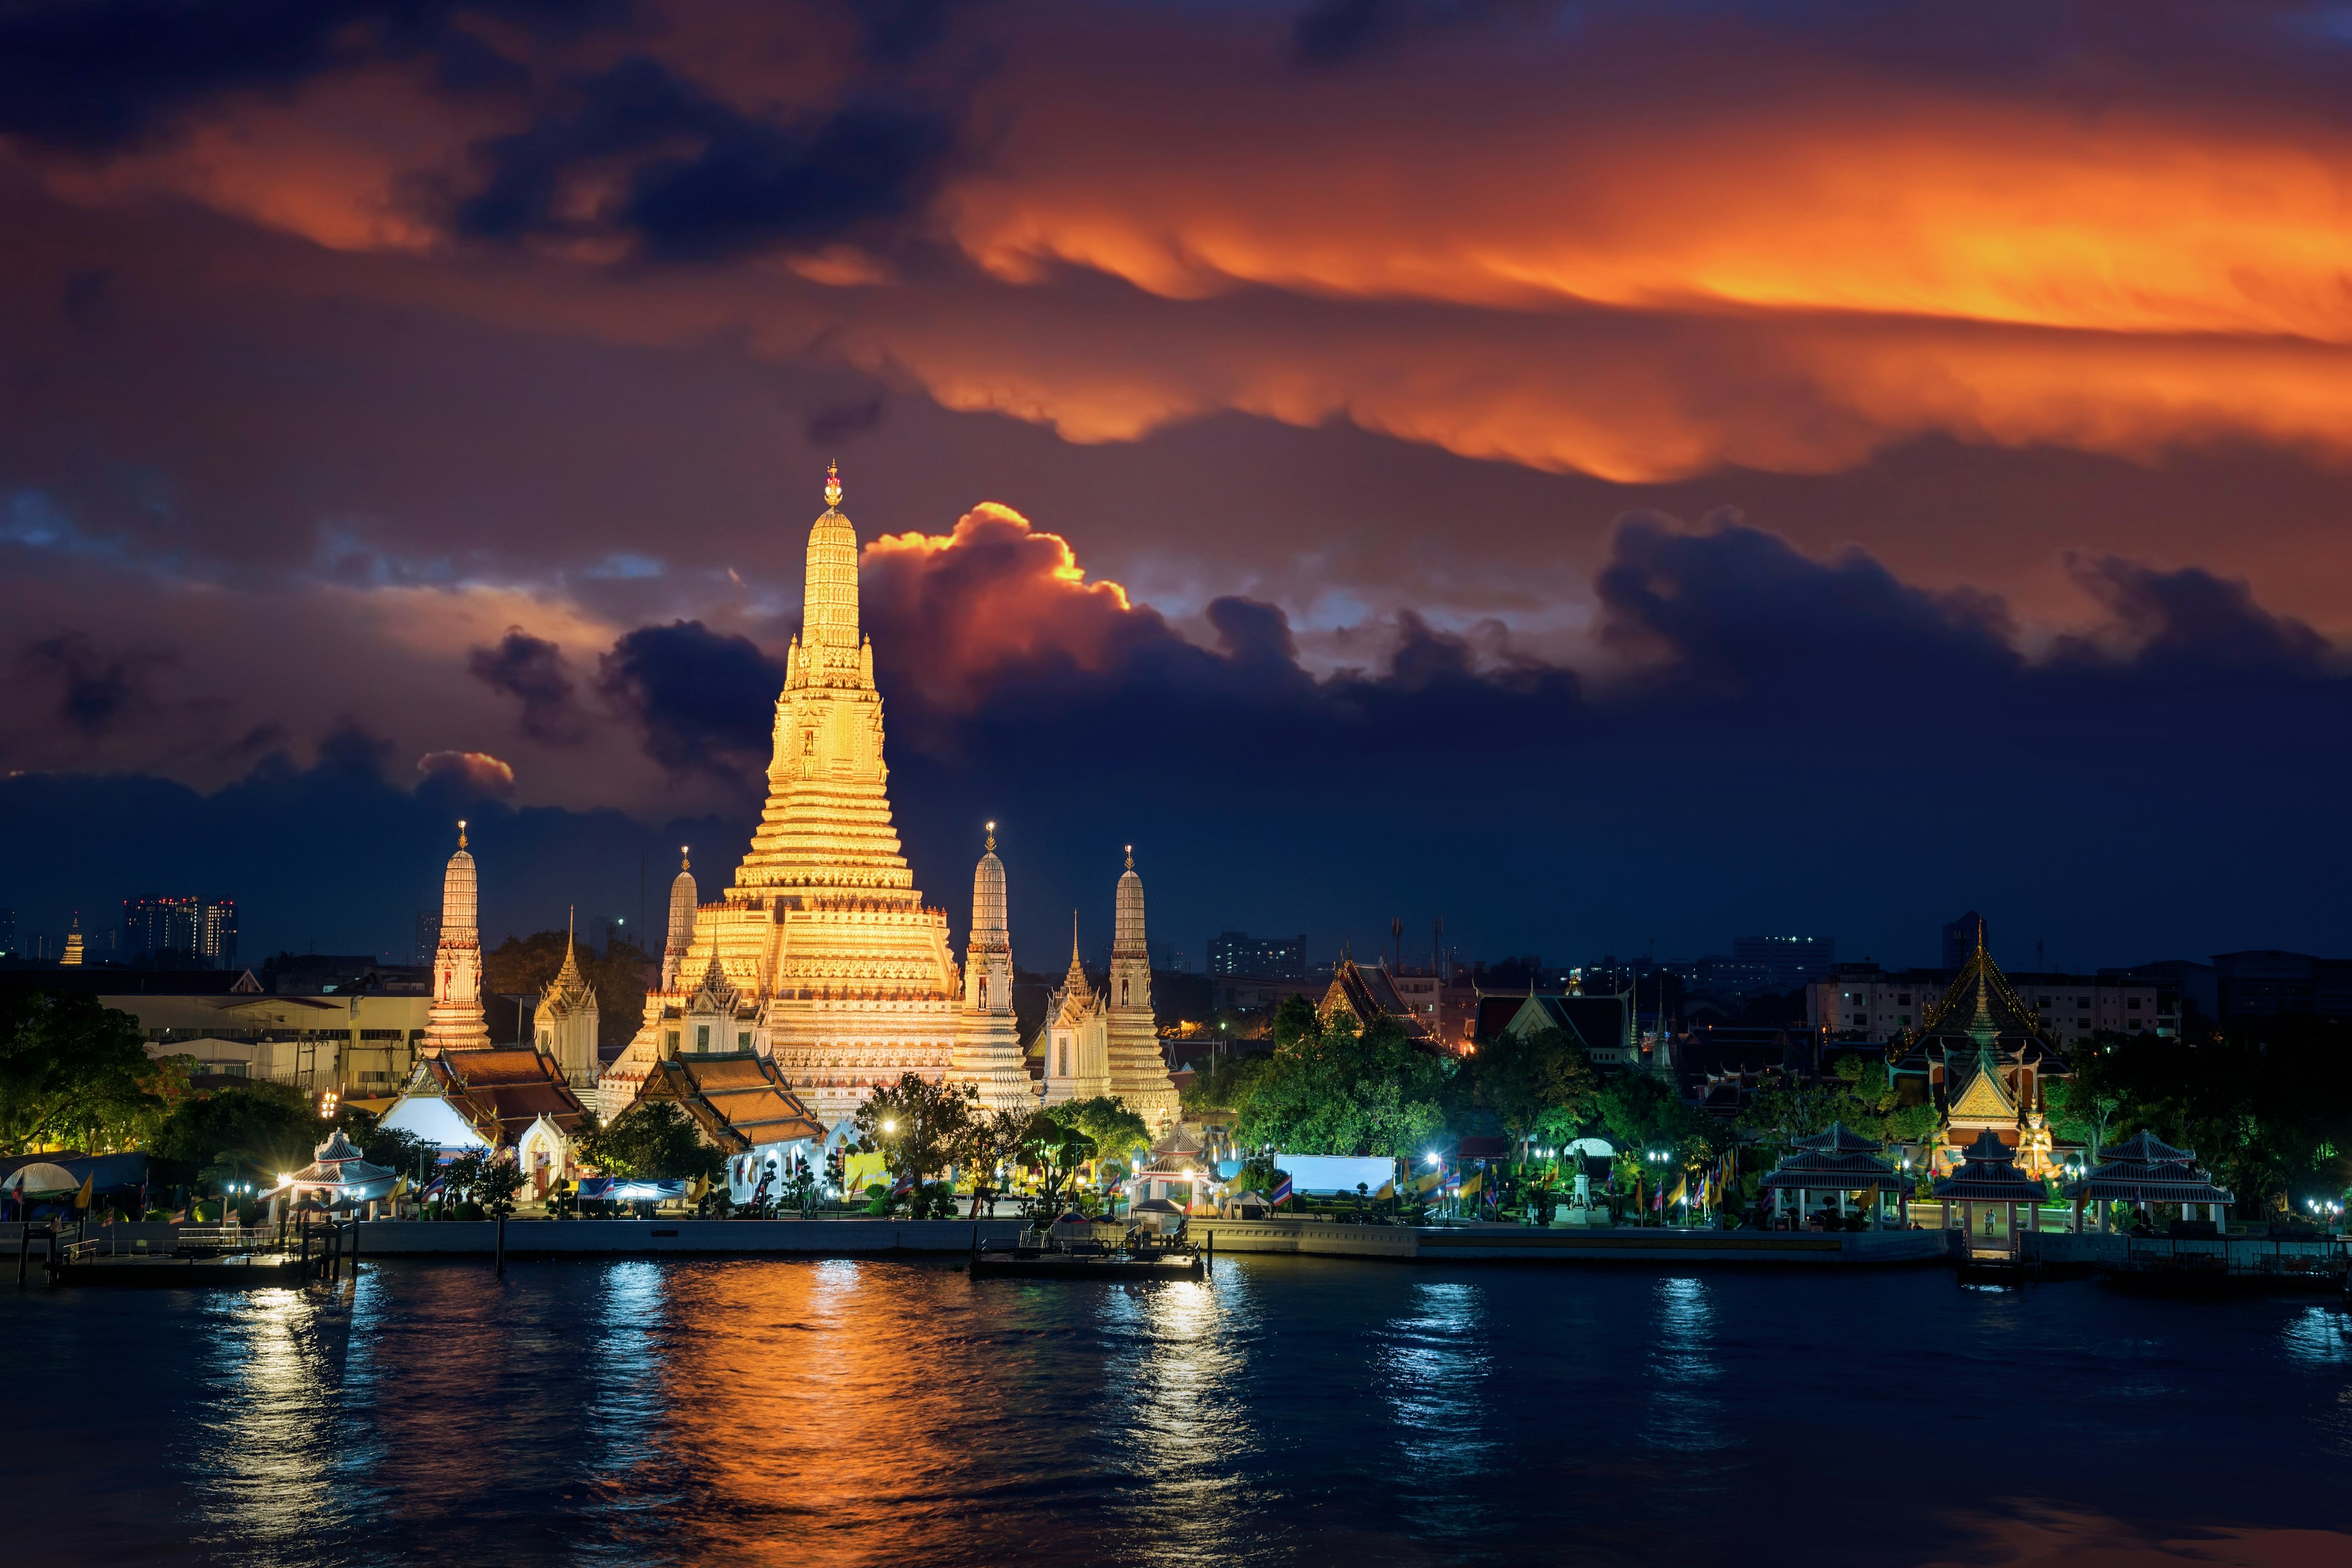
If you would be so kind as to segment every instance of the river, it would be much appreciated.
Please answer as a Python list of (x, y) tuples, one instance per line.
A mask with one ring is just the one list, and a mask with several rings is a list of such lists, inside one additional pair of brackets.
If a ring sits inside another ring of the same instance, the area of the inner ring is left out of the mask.
[(11, 1563), (952, 1563), (1861, 1564), (2352, 1563), (2352, 1327), (2340, 1305), (2315, 1299), (2192, 1302), (2122, 1296), (2091, 1282), (1964, 1289), (1946, 1270), (1687, 1272), (1630, 1267), (1427, 1268), (1260, 1257), (1220, 1260), (1213, 1281), (1133, 1286), (976, 1280), (929, 1262), (737, 1260), (522, 1263), (373, 1262), (342, 1287), (244, 1294), (1, 1289)]

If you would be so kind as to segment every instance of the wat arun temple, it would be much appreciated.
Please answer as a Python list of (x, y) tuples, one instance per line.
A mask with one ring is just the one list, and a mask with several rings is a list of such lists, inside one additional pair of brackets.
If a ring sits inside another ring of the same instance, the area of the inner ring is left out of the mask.
[[(959, 966), (943, 909), (924, 904), (893, 825), (872, 646), (859, 629), (858, 542), (833, 468), (806, 546), (803, 627), (787, 650), (784, 685), (776, 703), (765, 810), (723, 899), (701, 903), (689, 865), (674, 879), (660, 984), (647, 994), (642, 1028), (597, 1080), (598, 1107), (607, 1120), (630, 1104), (658, 1060), (681, 1054), (750, 1050), (771, 1058), (803, 1101), (828, 1125), (851, 1113), (872, 1089), (908, 1073), (973, 1086), (983, 1110), (1034, 1109), (1058, 1086), (1030, 1078), (1014, 1015), (1005, 871), (992, 834), (974, 874), (970, 942)], [(1176, 1118), (1177, 1101), (1153, 1029), (1140, 884), (1130, 861), (1115, 891), (1114, 991), (1101, 1001), (1099, 1071), (1087, 1087), (1117, 1096), (1157, 1130)]]

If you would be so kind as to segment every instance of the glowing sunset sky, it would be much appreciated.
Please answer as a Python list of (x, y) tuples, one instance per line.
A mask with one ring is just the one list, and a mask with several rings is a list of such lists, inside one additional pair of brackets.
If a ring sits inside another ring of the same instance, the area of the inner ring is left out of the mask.
[(479, 819), (488, 934), (560, 923), (565, 904), (635, 914), (639, 869), (687, 835), (714, 873), (741, 851), (824, 461), (838, 457), (861, 537), (900, 823), (921, 887), (962, 925), (980, 820), (1003, 822), (1019, 955), (1045, 967), (1074, 902), (1106, 944), (1118, 844), (1137, 841), (1160, 941), (1190, 955), (1219, 928), (1308, 932), (1319, 955), (1442, 914), (1467, 953), (1703, 952), (1748, 930), (1827, 931), (1847, 956), (1925, 961), (1938, 921), (1982, 908), (2006, 962), (2090, 965), (2268, 945), (2352, 952), (2341, 795), (2352, 616), (2352, 7), (2336, 4), (1922, 5), (1320, 0), (1314, 4), (434, 4), (427, 0), (34, 0), (0, 22), (0, 896), (32, 933), (153, 890), (237, 896), (249, 948), (399, 949), (461, 808)]

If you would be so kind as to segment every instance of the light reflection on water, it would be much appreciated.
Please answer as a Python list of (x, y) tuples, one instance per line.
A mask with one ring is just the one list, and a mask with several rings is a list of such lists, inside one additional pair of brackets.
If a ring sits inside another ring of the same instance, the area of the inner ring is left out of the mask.
[[(1579, 1269), (1416, 1271), (1289, 1259), (1224, 1260), (1213, 1281), (1135, 1286), (971, 1280), (956, 1269), (897, 1262), (645, 1261), (512, 1265), (504, 1282), (463, 1264), (390, 1264), (334, 1292), (0, 1292), (0, 1332), (48, 1354), (20, 1358), (4, 1415), (57, 1436), (54, 1469), (19, 1468), (26, 1491), (106, 1497), (109, 1506), (45, 1516), (10, 1538), (12, 1563), (112, 1559), (297, 1564), (390, 1562), (841, 1563), (1476, 1563), (1539, 1559), (1654, 1564), (1661, 1553), (1707, 1561), (1799, 1540), (1811, 1566), (1880, 1563), (1898, 1538), (1911, 1561), (1967, 1554), (1971, 1529), (2057, 1506), (2074, 1521), (2129, 1520), (2153, 1543), (2170, 1527), (2340, 1528), (2343, 1462), (2352, 1452), (2352, 1358), (2340, 1310), (2310, 1302), (2151, 1303), (2075, 1284), (1980, 1296), (1932, 1271), (1872, 1279)], [(1801, 1454), (1871, 1455), (1925, 1439), (1936, 1453), (1937, 1498), (1991, 1500), (1939, 1513), (1904, 1488), (1847, 1487), (1792, 1467)], [(2181, 1454), (2196, 1454), (2197, 1486), (2178, 1484)]]

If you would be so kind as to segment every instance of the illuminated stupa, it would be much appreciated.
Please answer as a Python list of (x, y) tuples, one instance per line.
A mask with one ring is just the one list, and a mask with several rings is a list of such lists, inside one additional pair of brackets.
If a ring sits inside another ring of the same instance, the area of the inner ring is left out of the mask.
[(478, 929), (478, 875), (475, 860), (467, 850), (464, 822), (459, 823), (458, 847), (446, 867), (440, 935), (434, 962), (433, 992), (424, 1047), (459, 1050), (486, 1047), (489, 1043), (480, 996), (481, 955)]
[(994, 826), (992, 821), (982, 858), (975, 868), (971, 929), (951, 1069), (953, 1079), (975, 1085), (982, 1107), (992, 1110), (1021, 1110), (1035, 1108), (1036, 1089), (1025, 1068), (1013, 1002), (1013, 962), (1010, 949), (1005, 868), (995, 852)]
[[(685, 1050), (752, 1049), (771, 1057), (805, 1102), (828, 1122), (850, 1112), (874, 1087), (912, 1070), (935, 1080), (949, 1076), (963, 1001), (944, 910), (923, 904), (899, 846), (887, 797), (881, 702), (874, 682), (872, 647), (859, 633), (858, 539), (843, 511), (837, 470), (828, 471), (824, 510), (807, 538), (803, 626), (787, 651), (784, 688), (776, 703), (766, 805), (751, 843), (721, 900), (695, 908), (685, 952), (666, 957), (662, 987), (648, 993), (644, 1026), (599, 1086), (606, 1116), (625, 1108), (655, 1060)], [(691, 901), (693, 884), (681, 874), (679, 886)]]

